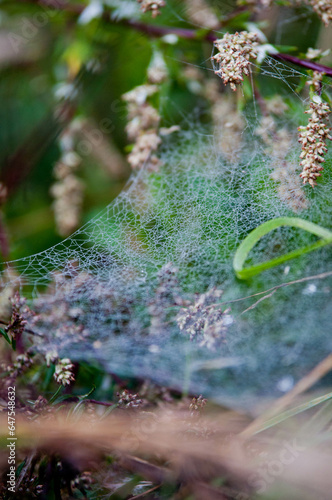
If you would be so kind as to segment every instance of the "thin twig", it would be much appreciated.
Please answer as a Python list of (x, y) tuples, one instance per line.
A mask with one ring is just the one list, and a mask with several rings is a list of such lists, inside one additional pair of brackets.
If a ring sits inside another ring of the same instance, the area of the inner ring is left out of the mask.
[(242, 315), (250, 310), (254, 309), (258, 304), (264, 300), (269, 298), (272, 297), (273, 294), (276, 293), (277, 290), (273, 290), (273, 291), (256, 301), (256, 302), (242, 312), (240, 315)]
[(128, 470), (141, 476), (152, 482), (157, 483), (172, 482), (172, 472), (168, 468), (164, 467), (158, 466), (140, 458), (133, 456), (129, 455), (125, 455), (121, 457), (120, 462), (121, 466)]
[(143, 498), (147, 495), (159, 489), (162, 485), (160, 484), (156, 486), (155, 486), (144, 492), (140, 494), (130, 498), (132, 499), (130, 500), (134, 500), (138, 499)]
[[(330, 272), (321, 273), (317, 275), (310, 276), (288, 282), (285, 282), (263, 291), (247, 296), (218, 303), (211, 304), (206, 308), (211, 308), (224, 305), (238, 302), (242, 301), (277, 290), (281, 288), (300, 283), (317, 279), (323, 279), (327, 277), (332, 276), (332, 271), (328, 271)], [(243, 313), (247, 311), (243, 311)], [(268, 298), (268, 296), (265, 297)]]

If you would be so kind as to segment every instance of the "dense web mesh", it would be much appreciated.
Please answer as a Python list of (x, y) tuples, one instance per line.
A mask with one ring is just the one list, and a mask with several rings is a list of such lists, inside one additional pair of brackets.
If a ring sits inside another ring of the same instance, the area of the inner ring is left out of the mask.
[[(331, 271), (331, 247), (326, 247), (265, 272), (249, 281), (240, 281), (235, 277), (232, 262), (236, 248), (250, 231), (269, 219), (284, 216), (298, 216), (327, 228), (332, 226), (331, 210), (332, 158), (327, 156), (323, 179), (315, 189), (301, 185), (291, 190), (282, 176), (277, 182), (273, 176), (274, 164), (278, 158), (264, 152), (266, 148), (253, 133), (259, 124), (255, 109), (247, 122), (236, 162), (228, 161), (216, 148), (214, 134), (193, 125), (164, 144), (161, 156), (164, 164), (157, 173), (144, 169), (133, 175), (121, 195), (99, 215), (62, 243), (41, 253), (7, 264), (19, 276), (17, 280), (24, 294), (31, 292), (32, 307), (38, 315), (29, 325), (39, 350), (45, 353), (55, 351), (62, 357), (99, 363), (109, 372), (128, 377), (148, 378), (158, 383), (210, 396), (234, 406), (254, 405), (259, 398), (276, 396), (289, 388), (331, 351), (331, 277), (315, 278), (284, 287), (255, 305), (263, 295), (245, 298), (284, 283)], [(301, 230), (284, 227), (267, 234), (251, 252), (248, 263), (259, 263), (315, 241), (315, 237)], [(198, 307), (197, 315), (180, 328), (179, 316), (207, 293), (204, 304), (223, 312), (224, 320), (213, 343), (202, 342), (202, 337), (192, 325), (194, 320), (201, 321), (203, 313)], [(293, 147), (287, 161), (298, 169), (299, 147), (296, 142), (296, 125), (288, 124)], [(289, 201), (299, 196), (298, 190), (306, 197), (305, 207), (294, 212)], [(285, 70), (293, 78), (297, 73), (274, 61), (273, 71), (285, 80)], [(284, 182), (287, 196), (282, 198), (277, 188)]]

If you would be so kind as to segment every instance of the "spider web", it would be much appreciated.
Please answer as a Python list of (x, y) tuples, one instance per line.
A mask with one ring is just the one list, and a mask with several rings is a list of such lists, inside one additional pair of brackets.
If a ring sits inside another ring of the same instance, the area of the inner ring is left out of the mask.
[[(233, 406), (253, 406), (259, 399), (273, 397), (288, 389), (331, 351), (331, 277), (318, 278), (284, 287), (252, 308), (258, 297), (245, 298), (284, 283), (331, 271), (331, 249), (326, 247), (277, 267), (245, 282), (236, 279), (232, 265), (235, 250), (249, 232), (265, 221), (282, 216), (299, 216), (327, 228), (332, 226), (331, 210), (332, 158), (327, 156), (323, 178), (315, 190), (307, 186), (291, 188), (285, 183), (290, 201), (298, 195), (298, 190), (304, 193), (307, 203), (301, 212), (294, 212), (280, 195), (277, 182), (273, 179), (273, 162), (277, 161), (253, 133), (259, 121), (254, 111), (246, 117), (247, 123), (235, 162), (229, 161), (216, 149), (215, 135), (196, 124), (165, 142), (161, 154), (163, 165), (157, 173), (144, 169), (132, 175), (124, 191), (101, 213), (63, 242), (38, 254), (9, 263), (6, 268), (17, 273), (16, 283), (24, 294), (31, 293), (31, 306), (38, 316), (28, 326), (35, 333), (34, 342), (37, 349), (45, 354), (56, 350), (60, 357), (97, 363), (110, 373), (128, 377), (136, 377), (210, 397)], [(216, 300), (223, 312), (230, 305), (232, 317), (219, 341), (211, 349), (179, 328), (177, 317), (180, 310), (193, 304), (198, 296), (215, 289), (224, 291)], [(250, 253), (251, 264), (261, 262), (314, 242), (315, 238), (305, 232), (284, 227), (267, 234)], [(291, 80), (301, 73), (273, 59), (273, 72), (267, 69), (272, 61), (268, 58), (261, 77), (281, 78), (294, 91), (297, 84)], [(298, 164), (299, 147), (294, 136), (294, 147), (288, 158), (289, 163)], [(13, 285), (14, 277), (7, 283), (3, 272), (4, 286)], [(288, 124), (290, 136), (296, 125)]]

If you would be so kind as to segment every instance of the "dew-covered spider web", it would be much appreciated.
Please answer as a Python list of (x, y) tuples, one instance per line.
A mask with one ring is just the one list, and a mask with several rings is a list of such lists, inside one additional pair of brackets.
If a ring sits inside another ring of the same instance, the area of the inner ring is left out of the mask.
[[(231, 406), (252, 406), (261, 398), (275, 397), (288, 390), (331, 351), (332, 345), (332, 276), (302, 279), (331, 271), (332, 254), (329, 246), (292, 260), (245, 281), (236, 278), (232, 264), (235, 251), (248, 233), (264, 222), (282, 216), (300, 217), (329, 229), (332, 225), (332, 154), (327, 155), (323, 177), (315, 189), (288, 181), (291, 175), (299, 176), (299, 150), (294, 123), (282, 123), (288, 131), (292, 146), (280, 176), (276, 175), (276, 165), (283, 166), (276, 146), (269, 152), (254, 131), (260, 124), (255, 109), (247, 121), (235, 159), (230, 160), (217, 148), (215, 132), (193, 125), (165, 142), (160, 154), (163, 164), (158, 173), (144, 169), (132, 176), (123, 192), (100, 214), (62, 243), (41, 253), (8, 264), (8, 268), (14, 269), (23, 294), (32, 293), (31, 308), (38, 314), (28, 324), (38, 350), (44, 353), (56, 351), (59, 356), (99, 364), (110, 373), (126, 377), (136, 377), (213, 398)], [(316, 237), (300, 229), (283, 227), (268, 233), (251, 251), (247, 265), (262, 262), (316, 241)], [(274, 62), (273, 71), (285, 80), (285, 71), (295, 78), (296, 71)], [(298, 282), (269, 293), (248, 297), (292, 280)], [(219, 140), (223, 140), (223, 130), (218, 130)]]

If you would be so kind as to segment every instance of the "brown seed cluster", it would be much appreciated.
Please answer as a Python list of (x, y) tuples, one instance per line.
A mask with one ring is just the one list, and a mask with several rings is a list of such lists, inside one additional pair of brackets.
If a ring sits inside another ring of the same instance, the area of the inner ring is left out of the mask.
[(152, 16), (154, 19), (157, 15), (161, 14), (160, 9), (166, 5), (166, 2), (163, 0), (137, 0), (141, 5), (141, 9), (144, 13), (150, 11), (152, 12)]
[(302, 152), (300, 156), (301, 160), (302, 172), (300, 176), (303, 180), (304, 185), (308, 182), (313, 188), (316, 184), (316, 179), (320, 176), (323, 169), (322, 163), (325, 161), (324, 156), (327, 150), (326, 143), (327, 140), (332, 140), (332, 136), (328, 133), (332, 130), (328, 127), (326, 122), (331, 111), (329, 105), (321, 100), (320, 96), (315, 96), (310, 104), (310, 108), (305, 112), (310, 115), (308, 126), (299, 126), (299, 141), (302, 146)]
[(198, 412), (202, 410), (206, 405), (207, 401), (201, 394), (199, 397), (194, 397), (191, 402), (189, 406), (189, 410), (192, 412)]
[(220, 22), (218, 18), (213, 10), (208, 3), (204, 0), (185, 0), (186, 9), (186, 13), (190, 21), (195, 24), (199, 26), (203, 26), (210, 29), (218, 29), (220, 26)]
[(314, 92), (316, 92), (318, 95), (321, 91), (322, 83), (323, 76), (326, 74), (318, 71), (314, 71), (311, 79), (306, 82), (306, 85), (310, 86)]
[(18, 376), (23, 374), (26, 370), (30, 368), (33, 363), (33, 360), (29, 353), (25, 353), (17, 356), (15, 362), (12, 364), (7, 366), (3, 366), (4, 371), (7, 371), (10, 377), (16, 378)]
[(53, 208), (57, 230), (60, 235), (65, 237), (72, 233), (79, 226), (82, 207), (84, 186), (81, 180), (77, 177), (76, 172), (81, 162), (81, 158), (74, 150), (74, 126), (69, 125), (60, 138), (60, 147), (62, 151), (61, 157), (55, 165), (53, 170), (56, 181), (51, 188), (51, 195), (54, 197)]
[(129, 121), (126, 127), (127, 134), (129, 139), (135, 141), (132, 151), (128, 156), (129, 163), (133, 169), (140, 169), (147, 163), (151, 170), (158, 170), (160, 165), (160, 161), (154, 153), (162, 142), (158, 134), (158, 129), (160, 120), (160, 116), (158, 112), (146, 99), (157, 92), (159, 88), (155, 85), (147, 84), (136, 87), (131, 91), (123, 95), (123, 99), (128, 103), (128, 115)]
[(226, 33), (223, 38), (215, 41), (214, 44), (218, 51), (218, 53), (212, 57), (212, 61), (217, 64), (217, 69), (215, 69), (215, 74), (221, 77), (225, 85), (230, 84), (231, 89), (235, 91), (237, 87), (235, 87), (243, 82), (243, 74), (248, 75), (249, 71), (250, 59), (256, 59), (258, 54), (257, 50), (258, 42), (258, 38), (256, 34), (243, 31), (242, 32), (233, 34)]
[(134, 394), (130, 393), (126, 388), (119, 393), (117, 393), (117, 395), (119, 399), (118, 403), (118, 407), (123, 408), (137, 408), (141, 407), (144, 403), (144, 401), (140, 398), (138, 394)]
[(331, 0), (310, 0), (310, 5), (311, 5), (313, 9), (321, 19), (323, 23), (324, 23), (326, 27), (332, 19), (332, 5)]
[(156, 108), (149, 102), (149, 98), (158, 93), (159, 89), (158, 85), (165, 81), (168, 75), (167, 68), (161, 54), (158, 52), (153, 55), (147, 74), (148, 79), (148, 83), (136, 87), (122, 96), (122, 99), (127, 102), (128, 108), (128, 115), (129, 121), (126, 127), (128, 138), (134, 142), (133, 149), (127, 158), (129, 163), (133, 169), (139, 169), (145, 166), (152, 171), (157, 171), (162, 163), (155, 153), (162, 141), (160, 135), (167, 135), (179, 129), (180, 128), (175, 126), (168, 128), (159, 128), (160, 116)]
[(180, 330), (189, 335), (191, 340), (198, 339), (201, 346), (205, 346), (209, 349), (214, 350), (219, 342), (223, 342), (225, 334), (228, 328), (233, 322), (233, 317), (229, 313), (231, 309), (228, 308), (223, 311), (218, 303), (214, 303), (220, 299), (222, 291), (212, 287), (208, 292), (197, 296), (194, 304), (184, 308), (181, 308), (176, 318)]
[(27, 323), (29, 319), (33, 318), (35, 314), (30, 309), (26, 304), (26, 299), (20, 296), (18, 290), (10, 300), (12, 307), (11, 317), (9, 324), (5, 328), (5, 332), (9, 334), (14, 340), (18, 340), (22, 335), (25, 329)]

